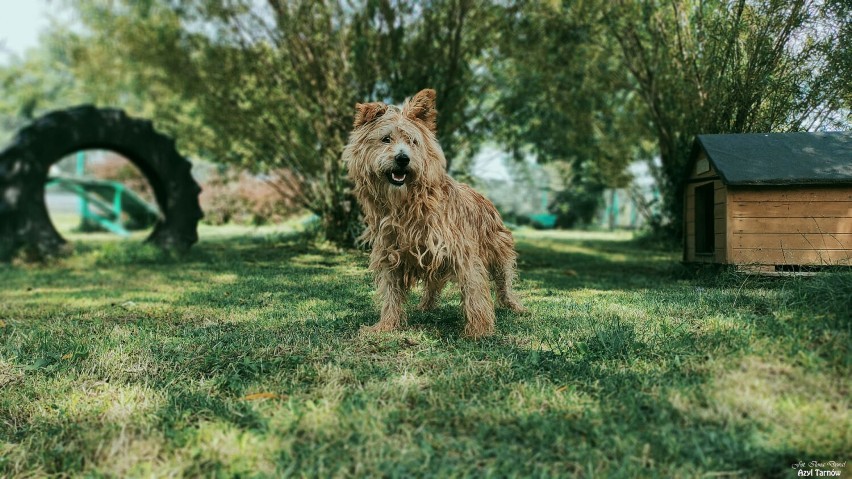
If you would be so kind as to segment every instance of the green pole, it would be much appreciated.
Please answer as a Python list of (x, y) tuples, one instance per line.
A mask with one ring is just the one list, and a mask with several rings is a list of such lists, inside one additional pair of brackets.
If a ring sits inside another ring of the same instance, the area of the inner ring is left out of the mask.
[(85, 173), (85, 151), (79, 151), (76, 155), (77, 162), (76, 165), (76, 175), (82, 177)]
[[(85, 174), (85, 163), (86, 155), (84, 151), (79, 151), (76, 155), (76, 176), (82, 178)], [(85, 230), (85, 224), (88, 211), (88, 199), (83, 195), (79, 195), (80, 203), (81, 229)]]
[(614, 229), (617, 224), (618, 216), (618, 193), (617, 189), (613, 188), (612, 191), (612, 206), (611, 217), (610, 230)]
[(113, 206), (113, 211), (115, 218), (114, 222), (121, 226), (122, 226), (121, 214), (122, 210), (122, 194), (124, 189), (124, 185), (120, 184), (116, 184)]

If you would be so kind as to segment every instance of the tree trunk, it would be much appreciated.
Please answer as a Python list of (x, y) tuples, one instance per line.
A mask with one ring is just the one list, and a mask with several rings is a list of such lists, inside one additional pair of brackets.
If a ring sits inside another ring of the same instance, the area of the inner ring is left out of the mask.
[(347, 193), (339, 205), (329, 204), (325, 211), (319, 212), (321, 219), (324, 235), (327, 240), (345, 248), (351, 248), (356, 245), (356, 241), (364, 228), (363, 220), (360, 211), (354, 197)]

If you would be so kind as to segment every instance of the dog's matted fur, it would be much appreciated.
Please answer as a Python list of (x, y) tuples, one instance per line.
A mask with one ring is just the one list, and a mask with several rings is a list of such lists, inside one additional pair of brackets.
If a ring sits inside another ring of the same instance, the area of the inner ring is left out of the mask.
[(433, 309), (447, 280), (457, 280), (461, 291), (462, 306), (466, 320), (465, 335), (475, 337), (493, 334), (495, 327), (495, 315), (490, 292), (489, 277), (495, 281), (498, 303), (520, 313), (524, 310), (512, 290), (516, 259), (513, 239), (492, 203), (471, 188), (452, 179), (446, 172), (446, 160), (436, 137), (435, 90), (425, 89), (406, 101), (401, 108), (380, 103), (357, 104), (353, 130), (343, 154), (356, 195), (365, 215), (367, 226), (362, 239), (372, 246), (370, 269), (375, 273), (381, 307), (380, 320), (368, 329), (375, 331), (391, 331), (405, 322), (404, 304), (409, 290), (420, 280), (425, 284), (420, 309)]

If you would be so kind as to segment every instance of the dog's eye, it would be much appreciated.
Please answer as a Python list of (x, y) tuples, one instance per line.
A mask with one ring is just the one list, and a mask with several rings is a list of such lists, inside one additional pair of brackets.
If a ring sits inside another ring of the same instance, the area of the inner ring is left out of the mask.
[(414, 146), (418, 146), (418, 142), (417, 140), (412, 138), (412, 143)]
[(381, 140), (382, 142), (387, 144), (391, 143), (391, 139), (390, 135), (385, 135)]

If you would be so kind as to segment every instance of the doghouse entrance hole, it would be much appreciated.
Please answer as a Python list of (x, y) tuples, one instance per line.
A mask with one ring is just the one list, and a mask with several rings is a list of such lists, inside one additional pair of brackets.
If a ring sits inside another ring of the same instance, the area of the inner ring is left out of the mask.
[(697, 254), (713, 254), (715, 241), (714, 220), (714, 186), (712, 182), (695, 188), (695, 249)]

